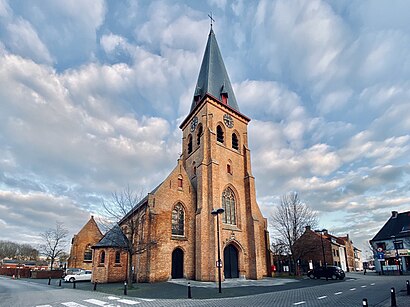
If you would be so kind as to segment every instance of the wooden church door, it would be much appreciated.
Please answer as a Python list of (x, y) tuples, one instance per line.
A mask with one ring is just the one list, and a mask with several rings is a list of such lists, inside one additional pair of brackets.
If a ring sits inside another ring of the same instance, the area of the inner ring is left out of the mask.
[(231, 244), (224, 249), (224, 272), (225, 278), (238, 278), (239, 276), (238, 261), (238, 252), (236, 248)]
[(183, 278), (183, 251), (179, 248), (177, 248), (173, 251), (172, 256), (172, 278), (175, 279), (179, 278)]

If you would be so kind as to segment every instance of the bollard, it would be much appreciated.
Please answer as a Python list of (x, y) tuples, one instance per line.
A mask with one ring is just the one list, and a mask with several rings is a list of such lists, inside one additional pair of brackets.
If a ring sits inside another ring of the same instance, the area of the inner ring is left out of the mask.
[(124, 295), (127, 295), (127, 283), (128, 282), (124, 281)]
[(49, 277), (48, 281), (48, 285), (52, 284), (51, 283), (51, 277)]
[(410, 295), (410, 284), (409, 280), (406, 280), (407, 295)]
[(96, 291), (97, 286), (97, 282), (94, 282), (93, 291)]
[(395, 288), (393, 286), (391, 289), (391, 307), (397, 307), (396, 298), (395, 292)]
[(61, 278), (59, 281), (59, 285), (57, 286), (61, 287)]
[(76, 281), (74, 279), (73, 284), (73, 289), (76, 289)]
[(191, 286), (189, 281), (188, 284), (188, 298), (191, 299), (192, 297), (191, 290)]
[(365, 298), (364, 297), (362, 304), (362, 306), (369, 306), (368, 303), (367, 299)]

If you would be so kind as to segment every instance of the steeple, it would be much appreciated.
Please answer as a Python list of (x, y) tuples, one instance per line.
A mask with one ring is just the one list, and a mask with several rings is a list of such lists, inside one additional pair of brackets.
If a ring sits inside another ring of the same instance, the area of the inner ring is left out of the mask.
[(219, 100), (223, 103), (225, 103), (237, 111), (239, 110), (233, 90), (220, 52), (213, 29), (211, 27), (198, 78), (191, 107), (191, 111), (193, 110), (206, 94), (208, 94)]

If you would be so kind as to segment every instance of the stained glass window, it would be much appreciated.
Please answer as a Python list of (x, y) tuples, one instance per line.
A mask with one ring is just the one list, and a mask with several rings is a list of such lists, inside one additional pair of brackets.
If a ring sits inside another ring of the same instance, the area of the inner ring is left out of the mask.
[(184, 210), (182, 204), (178, 203), (174, 208), (172, 212), (172, 235), (176, 235), (183, 236), (184, 234)]
[(222, 197), (222, 206), (224, 210), (223, 217), (222, 216), (223, 223), (236, 225), (236, 218), (235, 197), (233, 192), (232, 189), (228, 188), (223, 192)]

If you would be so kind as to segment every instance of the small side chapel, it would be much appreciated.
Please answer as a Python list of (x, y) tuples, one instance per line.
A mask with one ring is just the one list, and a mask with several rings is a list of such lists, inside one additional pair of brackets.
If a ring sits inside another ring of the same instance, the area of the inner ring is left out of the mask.
[[(189, 114), (180, 125), (182, 132), (182, 152), (176, 166), (165, 180), (142, 200), (118, 223), (125, 233), (124, 227), (126, 219), (139, 219), (140, 230), (134, 242), (137, 252), (132, 258), (134, 277), (140, 281), (151, 282), (164, 281), (174, 278), (184, 278), (202, 281), (218, 281), (218, 245), (217, 228), (219, 227), (222, 279), (236, 278), (259, 279), (269, 274), (269, 234), (267, 230), (267, 219), (263, 217), (256, 200), (255, 189), (255, 179), (252, 174), (247, 130), (250, 119), (240, 112), (217, 42), (214, 32), (211, 26)], [(93, 246), (93, 281), (108, 282), (126, 279), (126, 270), (119, 271), (119, 267), (127, 265), (126, 254), (121, 252), (121, 246), (100, 243)], [(211, 214), (212, 209), (224, 208), (224, 212), (217, 218)], [(117, 274), (108, 274), (115, 269)]]

